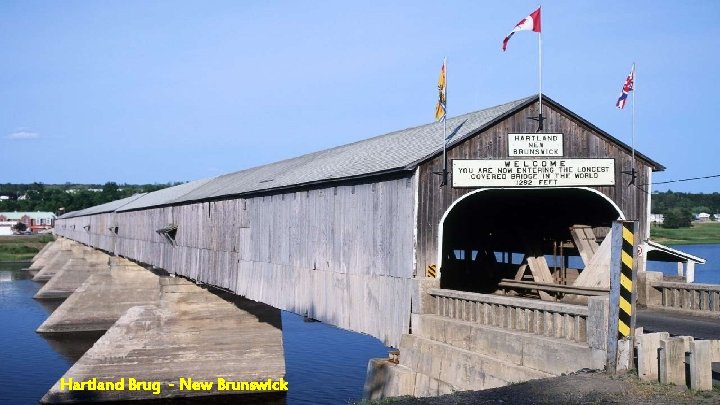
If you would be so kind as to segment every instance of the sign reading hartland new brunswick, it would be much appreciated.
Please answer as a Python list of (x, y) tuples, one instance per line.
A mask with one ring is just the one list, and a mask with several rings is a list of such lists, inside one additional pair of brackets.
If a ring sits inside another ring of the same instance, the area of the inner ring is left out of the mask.
[(515, 157), (532, 157), (536, 156), (559, 157), (563, 157), (563, 134), (559, 133), (511, 134), (508, 134), (508, 156)]
[(588, 159), (506, 159), (484, 160), (452, 160), (452, 179), (453, 187), (552, 187), (575, 186), (603, 186), (615, 184), (615, 170), (614, 159), (610, 158)]

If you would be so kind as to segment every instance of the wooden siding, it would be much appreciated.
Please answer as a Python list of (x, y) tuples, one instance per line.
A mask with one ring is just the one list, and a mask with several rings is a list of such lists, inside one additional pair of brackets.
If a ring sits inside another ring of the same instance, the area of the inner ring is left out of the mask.
[[(591, 187), (608, 197), (618, 205), (627, 219), (640, 221), (640, 235), (644, 235), (647, 228), (647, 184), (651, 182), (648, 176), (650, 164), (637, 157), (635, 161), (637, 175), (636, 184), (642, 187), (627, 186), (631, 177), (620, 172), (630, 170), (632, 163), (631, 154), (615, 143), (608, 140), (587, 126), (547, 104), (543, 104), (543, 114), (546, 119), (544, 133), (563, 133), (564, 158), (615, 158), (615, 186)], [(418, 177), (419, 189), (417, 259), (418, 271), (423, 271), (428, 265), (437, 264), (439, 224), (443, 215), (453, 202), (465, 194), (472, 193), (474, 189), (452, 189), (451, 173), (447, 186), (440, 188), (440, 177), (432, 173), (442, 171), (442, 155), (420, 164)], [(451, 170), (452, 159), (508, 159), (508, 133), (535, 133), (538, 124), (527, 117), (537, 116), (538, 103), (534, 103), (490, 127), (484, 131), (447, 150), (448, 170)], [(519, 214), (530, 218), (534, 213), (530, 210)]]
[[(228, 289), (248, 298), (323, 321), (339, 327), (372, 335), (393, 346), (399, 345), (400, 336), (409, 330), (410, 302), (413, 274), (416, 183), (409, 177), (362, 184), (353, 184), (237, 199), (205, 202), (58, 220), (57, 234), (205, 283)], [(178, 225), (174, 246), (155, 231), (170, 224)], [(117, 236), (107, 228), (118, 225)], [(91, 226), (89, 232), (82, 228), (87, 224)]]

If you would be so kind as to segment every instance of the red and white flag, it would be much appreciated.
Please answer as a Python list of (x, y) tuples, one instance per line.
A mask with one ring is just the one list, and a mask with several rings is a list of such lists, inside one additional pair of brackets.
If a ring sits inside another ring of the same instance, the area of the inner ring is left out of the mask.
[(530, 30), (536, 32), (541, 32), (541, 8), (539, 8), (523, 19), (518, 23), (516, 25), (509, 35), (503, 40), (502, 50), (506, 51), (507, 44), (510, 39), (514, 34), (514, 33), (519, 31)]
[(635, 64), (633, 63), (631, 71), (627, 76), (622, 88), (621, 94), (616, 103), (616, 107), (619, 109), (623, 109), (626, 103), (629, 92), (633, 91), (634, 87), (634, 76)]

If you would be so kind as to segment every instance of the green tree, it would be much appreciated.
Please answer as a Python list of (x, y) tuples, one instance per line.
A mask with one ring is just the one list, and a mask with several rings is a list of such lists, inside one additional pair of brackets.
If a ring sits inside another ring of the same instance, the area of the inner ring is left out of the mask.
[(668, 228), (674, 229), (676, 228), (691, 227), (692, 213), (688, 209), (682, 208), (672, 208), (665, 212), (664, 216), (663, 227)]
[(24, 223), (20, 222), (18, 222), (14, 225), (13, 225), (12, 229), (18, 232), (24, 232), (27, 228), (27, 227)]
[(113, 182), (106, 182), (102, 187), (102, 191), (100, 194), (100, 204), (116, 200), (120, 198), (119, 187), (117, 183)]

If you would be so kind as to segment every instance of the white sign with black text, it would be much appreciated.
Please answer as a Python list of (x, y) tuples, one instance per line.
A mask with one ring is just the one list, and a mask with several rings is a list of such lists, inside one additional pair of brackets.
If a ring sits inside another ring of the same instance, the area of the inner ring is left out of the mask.
[(508, 156), (517, 157), (563, 157), (563, 134), (559, 133), (516, 134), (508, 134)]
[(603, 186), (615, 184), (615, 161), (611, 158), (601, 158), (597, 159), (529, 159), (485, 160), (452, 160), (452, 181), (453, 187), (556, 187), (571, 186)]

